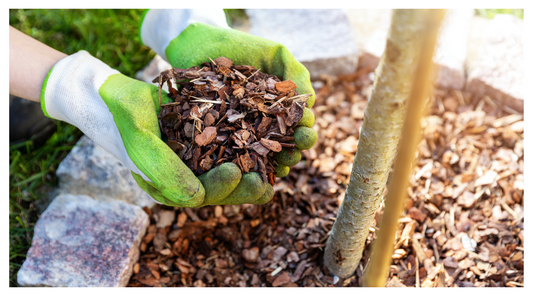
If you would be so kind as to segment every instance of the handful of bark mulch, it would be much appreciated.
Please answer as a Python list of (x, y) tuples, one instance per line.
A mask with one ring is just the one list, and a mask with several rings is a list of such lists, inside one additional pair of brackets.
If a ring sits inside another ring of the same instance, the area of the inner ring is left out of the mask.
[[(294, 129), (302, 118), (307, 100), (312, 94), (299, 95), (296, 90), (296, 84), (289, 80), (282, 81), (276, 76), (263, 73), (251, 66), (243, 65), (234, 65), (232, 60), (224, 57), (219, 57), (209, 63), (204, 63), (201, 68), (196, 66), (186, 69), (174, 68), (164, 71), (152, 81), (159, 83), (160, 113), (158, 117), (162, 134), (168, 138), (167, 144), (197, 176), (223, 163), (234, 162), (244, 174), (253, 171), (259, 173), (263, 181), (274, 185), (275, 178), (274, 167), (278, 165), (273, 156), (284, 147), (296, 149), (293, 140)], [(161, 87), (166, 81), (169, 91), (168, 95), (174, 102), (161, 105)], [(178, 90), (172, 86), (172, 78), (176, 84)]]

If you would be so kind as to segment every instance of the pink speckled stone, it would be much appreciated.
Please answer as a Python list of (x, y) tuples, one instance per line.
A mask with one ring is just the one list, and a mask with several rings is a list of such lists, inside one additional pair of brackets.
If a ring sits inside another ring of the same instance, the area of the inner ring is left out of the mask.
[(41, 216), (36, 224), (31, 248), (28, 252), (27, 257), (18, 274), (18, 283), (22, 286), (68, 286), (85, 287), (94, 286), (107, 287), (126, 286), (132, 274), (132, 268), (139, 258), (139, 245), (149, 223), (149, 217), (140, 207), (120, 201), (99, 201), (83, 195), (64, 194), (57, 196), (47, 209)]

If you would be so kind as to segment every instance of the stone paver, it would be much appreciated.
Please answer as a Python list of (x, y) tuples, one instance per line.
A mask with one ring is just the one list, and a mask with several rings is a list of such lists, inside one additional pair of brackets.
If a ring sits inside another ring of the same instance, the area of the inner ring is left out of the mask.
[(343, 10), (331, 9), (322, 10), (318, 9), (247, 9), (246, 12), (249, 18), (250, 26), (249, 33), (264, 38), (281, 43), (289, 49), (296, 59), (306, 66), (310, 73), (312, 79), (317, 79), (320, 74), (326, 74), (333, 75), (353, 73), (357, 67), (358, 57), (357, 45), (353, 36), (348, 18)]
[(467, 77), (466, 89), (477, 94), (486, 94), (495, 100), (501, 102), (519, 112), (523, 112), (524, 98), (524, 72), (525, 68), (524, 49), (524, 37), (523, 20), (513, 15), (496, 15), (493, 19), (489, 20), (478, 17), (474, 18), (471, 27), (468, 48), (468, 55), (466, 63)]
[(135, 205), (152, 207), (155, 203), (151, 197), (139, 187), (133, 178), (129, 169), (120, 161), (101, 147), (93, 142), (90, 138), (83, 136), (67, 156), (60, 164), (56, 172), (60, 182), (60, 188), (62, 192), (73, 194), (79, 194), (88, 195), (99, 200), (112, 199), (121, 200)]
[(387, 35), (391, 21), (392, 11), (391, 9), (346, 9), (345, 11), (351, 25), (352, 31), (360, 52), (359, 67), (365, 67), (376, 68), (378, 64), (385, 47)]
[(434, 58), (437, 73), (436, 84), (441, 88), (450, 88), (459, 90), (463, 89), (466, 81), (465, 69), (464, 66), (467, 55), (468, 40), (469, 34), (469, 29), (474, 13), (474, 9), (453, 9), (448, 11), (446, 16), (443, 21), (439, 35), (437, 47)]
[[(474, 13), (474, 9), (453, 9), (448, 11), (442, 25), (440, 32), (434, 60), (437, 65), (436, 70), (436, 78), (435, 82), (439, 87), (446, 88), (463, 89), (465, 82), (465, 75), (464, 64), (467, 53), (468, 31), (469, 26)], [(377, 67), (380, 58), (385, 48), (386, 40), (391, 20), (392, 10), (388, 9), (375, 9), (373, 10), (347, 10), (347, 14), (350, 20), (356, 40), (361, 40), (360, 48), (362, 52), (359, 62), (360, 67), (368, 66), (372, 68)]]
[(139, 251), (138, 247), (149, 223), (149, 217), (140, 207), (116, 200), (106, 201), (96, 200), (88, 196), (65, 194), (57, 196), (40, 218), (36, 224), (32, 244), (26, 259), (18, 273), (18, 284), (22, 286), (51, 286), (90, 287), (94, 286), (107, 287), (126, 286), (133, 272), (133, 266), (139, 258)]

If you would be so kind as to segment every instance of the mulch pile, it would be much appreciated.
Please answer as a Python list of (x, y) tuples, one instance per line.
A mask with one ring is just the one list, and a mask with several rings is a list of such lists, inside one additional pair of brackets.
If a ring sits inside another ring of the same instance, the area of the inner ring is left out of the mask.
[[(224, 57), (219, 57), (209, 63), (185, 69), (173, 68), (162, 72), (153, 82), (159, 82), (159, 95), (161, 99), (161, 88), (164, 82), (168, 84), (169, 96), (174, 102), (161, 105), (159, 120), (161, 131), (168, 139), (168, 145), (197, 176), (221, 164), (232, 161), (245, 173), (252, 171), (259, 173), (263, 181), (274, 186), (275, 176), (274, 169), (277, 165), (274, 155), (284, 147), (292, 151), (296, 149), (293, 140), (294, 129), (303, 116), (307, 100), (311, 94), (298, 95), (297, 85), (290, 80), (282, 81), (276, 76), (263, 73), (253, 67), (244, 65), (234, 65), (233, 61)], [(178, 92), (172, 85), (173, 78), (180, 87)]]
[[(346, 280), (332, 277), (322, 264), (324, 247), (344, 194), (356, 150), (365, 109), (372, 85), (373, 69), (364, 68), (353, 74), (335, 77), (327, 76), (313, 84), (317, 90), (316, 104), (312, 109), (316, 116), (315, 130), (318, 134), (318, 143), (311, 149), (303, 152), (302, 160), (287, 177), (277, 180), (274, 199), (266, 205), (212, 206), (196, 209), (157, 206), (151, 210), (144, 208), (151, 218), (151, 224), (142, 242), (140, 259), (128, 286), (258, 286), (361, 286), (363, 272), (367, 266), (371, 244), (379, 227), (375, 222), (370, 230), (362, 260), (354, 275)], [(424, 121), (424, 136), (418, 152), (418, 161), (411, 179), (405, 214), (401, 217), (387, 286), (449, 287), (524, 286), (523, 138), (524, 132), (523, 116), (486, 96), (480, 97), (464, 92), (436, 89), (429, 115)]]

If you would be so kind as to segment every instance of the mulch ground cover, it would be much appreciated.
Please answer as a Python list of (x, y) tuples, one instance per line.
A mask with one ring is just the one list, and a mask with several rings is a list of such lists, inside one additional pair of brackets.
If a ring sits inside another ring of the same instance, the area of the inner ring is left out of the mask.
[[(312, 149), (302, 152), (302, 161), (292, 169), (289, 176), (276, 180), (274, 200), (264, 205), (212, 206), (196, 209), (159, 206), (144, 210), (151, 216), (151, 224), (141, 244), (140, 259), (128, 286), (210, 286), (223, 287), (306, 286), (361, 286), (362, 276), (367, 266), (372, 243), (378, 230), (379, 210), (369, 233), (363, 257), (353, 276), (346, 279), (332, 278), (323, 265), (323, 253), (328, 235), (342, 201), (356, 151), (365, 108), (372, 88), (373, 69), (364, 68), (351, 75), (325, 76), (313, 83), (317, 92), (316, 103), (312, 110), (317, 118), (314, 127), (318, 134), (318, 141)], [(423, 137), (408, 191), (405, 213), (400, 220), (387, 286), (456, 287), (522, 287), (524, 283), (524, 221), (523, 202), (524, 182), (523, 115), (485, 96), (475, 96), (466, 92), (435, 89), (428, 117), (423, 120)]]

